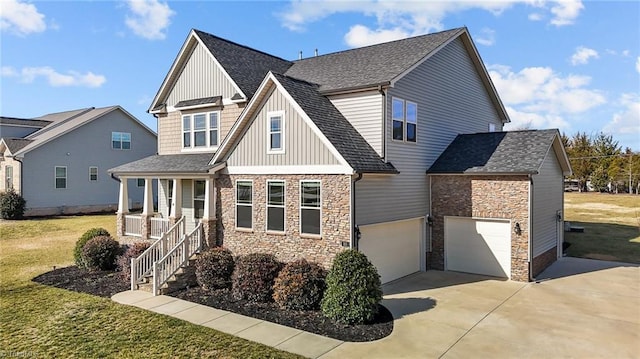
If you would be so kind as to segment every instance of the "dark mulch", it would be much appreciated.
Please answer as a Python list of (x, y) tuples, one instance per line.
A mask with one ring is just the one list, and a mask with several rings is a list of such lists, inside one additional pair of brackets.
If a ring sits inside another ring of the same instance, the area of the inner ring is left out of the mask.
[[(199, 286), (172, 293), (174, 297), (220, 309), (272, 322), (345, 341), (358, 342), (373, 341), (387, 336), (393, 331), (393, 318), (391, 314), (384, 306), (379, 306), (380, 310), (373, 322), (363, 325), (344, 325), (338, 324), (324, 317), (320, 311), (296, 311), (280, 309), (275, 303), (263, 303), (257, 304), (249, 303), (244, 300), (235, 300), (228, 290), (220, 290), (212, 292), (204, 291)], [(130, 289), (130, 284), (122, 279), (119, 272), (105, 271), (90, 271), (72, 266), (70, 267), (58, 268), (33, 278), (33, 282), (69, 290), (108, 298), (117, 293)]]

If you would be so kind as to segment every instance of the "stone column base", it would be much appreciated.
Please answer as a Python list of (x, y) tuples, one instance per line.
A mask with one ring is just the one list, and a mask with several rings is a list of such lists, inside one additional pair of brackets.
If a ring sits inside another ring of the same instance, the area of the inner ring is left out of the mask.
[(216, 223), (216, 219), (200, 219), (203, 226), (203, 245), (205, 249), (210, 248), (216, 247), (217, 245)]
[(145, 215), (141, 215), (141, 233), (142, 239), (146, 240), (150, 239), (151, 231), (151, 217), (153, 216)]
[(116, 225), (116, 237), (121, 238), (125, 236), (125, 217), (126, 213), (123, 213), (117, 212)]

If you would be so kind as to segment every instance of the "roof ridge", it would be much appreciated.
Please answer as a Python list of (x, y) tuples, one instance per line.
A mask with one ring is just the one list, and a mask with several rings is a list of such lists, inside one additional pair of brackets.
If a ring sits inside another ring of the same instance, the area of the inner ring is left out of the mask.
[(43, 116), (48, 116), (62, 113), (83, 110), (69, 117), (53, 123), (25, 137), (29, 139), (34, 137), (39, 136), (70, 121), (71, 120), (95, 110), (95, 107), (90, 107), (88, 108), (78, 109), (76, 110), (64, 111), (56, 113), (47, 114)]
[(261, 50), (256, 49), (246, 45), (240, 44), (236, 42), (220, 37), (204, 31), (193, 28), (192, 30), (198, 34), (203, 34), (239, 47), (271, 57), (279, 60), (288, 62), (293, 63), (291, 60), (284, 59), (280, 57), (266, 52)]

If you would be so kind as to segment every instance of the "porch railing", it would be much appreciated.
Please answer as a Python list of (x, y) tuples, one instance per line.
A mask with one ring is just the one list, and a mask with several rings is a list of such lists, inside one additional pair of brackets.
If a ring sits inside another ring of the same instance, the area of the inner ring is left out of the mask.
[(152, 217), (150, 220), (151, 228), (150, 239), (160, 239), (163, 233), (167, 233), (170, 227), (169, 220), (164, 218), (156, 217)]
[(125, 229), (124, 231), (125, 235), (129, 236), (142, 237), (142, 220), (141, 216), (137, 215), (125, 215)]
[(139, 256), (131, 259), (131, 290), (136, 290), (138, 285), (144, 277), (152, 274), (152, 271), (154, 263), (165, 256), (170, 250), (174, 248), (179, 241), (184, 236), (185, 230), (185, 221), (183, 217), (172, 226), (156, 241), (146, 250)]
[(153, 263), (153, 296), (158, 295), (160, 289), (181, 267), (185, 266), (191, 257), (202, 248), (202, 223), (199, 223), (193, 231), (183, 237), (164, 257)]

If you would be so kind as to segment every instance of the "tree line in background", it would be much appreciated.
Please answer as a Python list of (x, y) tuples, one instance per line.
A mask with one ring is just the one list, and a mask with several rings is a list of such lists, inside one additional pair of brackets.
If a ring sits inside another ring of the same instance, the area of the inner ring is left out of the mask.
[(602, 192), (623, 193), (640, 193), (640, 152), (634, 152), (628, 147), (623, 150), (611, 135), (600, 133), (596, 135), (588, 135), (583, 132), (578, 132), (571, 137), (563, 133), (561, 138), (574, 173), (570, 179), (578, 181), (578, 187), (580, 192), (590, 190)]

